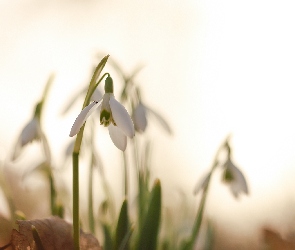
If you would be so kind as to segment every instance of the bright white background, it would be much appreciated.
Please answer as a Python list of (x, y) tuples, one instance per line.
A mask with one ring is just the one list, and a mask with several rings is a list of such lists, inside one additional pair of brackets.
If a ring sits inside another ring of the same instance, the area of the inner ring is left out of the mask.
[[(94, 64), (98, 62), (97, 52), (109, 54), (129, 73), (140, 63), (146, 66), (137, 79), (144, 91), (145, 100), (168, 120), (173, 128), (174, 134), (171, 138), (151, 122), (149, 130), (154, 142), (154, 175), (162, 178), (166, 188), (172, 190), (181, 187), (190, 197), (195, 184), (210, 165), (216, 150), (227, 135), (231, 133), (235, 161), (245, 174), (249, 183), (250, 195), (237, 201), (230, 196), (226, 187), (219, 184), (219, 177), (212, 187), (212, 195), (208, 202), (208, 213), (230, 227), (234, 227), (238, 222), (240, 229), (244, 229), (238, 217), (247, 222), (251, 219), (253, 227), (269, 224), (279, 226), (291, 221), (288, 212), (281, 212), (294, 204), (295, 155), (294, 82), (295, 50), (294, 43), (295, 5), (293, 1), (274, 1), (258, 0), (238, 1), (234, 0), (186, 1), (73, 1), (9, 1), (1, 0), (0, 5), (0, 105), (1, 109), (0, 156), (6, 160), (23, 125), (29, 120), (49, 75), (54, 72), (56, 76), (46, 107), (44, 122), (55, 155), (60, 156), (64, 145), (69, 141), (68, 134), (73, 121), (81, 108), (78, 103), (67, 117), (60, 117), (60, 112), (71, 96), (88, 81)], [(102, 152), (105, 162), (109, 151), (119, 155), (102, 128), (99, 132), (106, 135)], [(121, 172), (116, 169), (108, 169), (110, 178), (118, 179)]]

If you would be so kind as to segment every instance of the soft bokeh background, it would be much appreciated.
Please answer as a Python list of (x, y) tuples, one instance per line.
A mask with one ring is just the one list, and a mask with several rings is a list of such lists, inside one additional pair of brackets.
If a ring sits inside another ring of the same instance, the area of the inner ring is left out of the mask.
[[(170, 137), (150, 121), (149, 132), (153, 142), (153, 175), (161, 178), (167, 195), (172, 197), (179, 187), (193, 200), (192, 190), (195, 184), (210, 166), (214, 152), (230, 132), (235, 161), (247, 178), (251, 194), (235, 201), (223, 184), (216, 177), (207, 206), (207, 213), (219, 226), (230, 232), (232, 227), (238, 240), (240, 235), (259, 240), (261, 226), (273, 226), (285, 234), (294, 223), (294, 198), (295, 160), (294, 77), (295, 55), (294, 17), (295, 5), (292, 0), (275, 1), (257, 0), (243, 1), (225, 0), (197, 1), (193, 0), (123, 1), (11, 1), (1, 0), (0, 5), (0, 83), (1, 99), (0, 154), (2, 161), (7, 161), (20, 130), (31, 117), (34, 105), (39, 99), (49, 75), (54, 72), (56, 77), (47, 103), (44, 124), (57, 164), (62, 156), (65, 145), (71, 140), (68, 136), (70, 128), (82, 104), (77, 103), (66, 117), (59, 115), (69, 99), (89, 81), (93, 67), (99, 60), (98, 53), (111, 55), (127, 73), (131, 73), (139, 64), (145, 66), (136, 79), (144, 91), (144, 99), (168, 120), (174, 131), (174, 135)], [(106, 166), (110, 154), (120, 155), (110, 141), (105, 130), (101, 127), (103, 145), (100, 150)], [(108, 178), (116, 184), (121, 177), (121, 170), (108, 168)]]

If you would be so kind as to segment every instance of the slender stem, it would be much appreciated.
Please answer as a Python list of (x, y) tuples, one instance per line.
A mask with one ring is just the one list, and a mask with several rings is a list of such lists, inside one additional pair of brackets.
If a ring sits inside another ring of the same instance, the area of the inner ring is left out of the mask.
[(209, 188), (209, 185), (213, 170), (215, 169), (213, 167), (211, 171), (209, 174), (209, 179), (205, 187), (204, 188), (202, 196), (198, 210), (194, 225), (193, 230), (192, 236), (190, 240), (188, 245), (186, 246), (185, 250), (192, 250), (196, 240), (197, 240), (202, 222), (205, 205)]
[[(73, 228), (74, 248), (76, 250), (80, 250), (80, 237), (79, 204), (79, 154), (81, 146), (85, 124), (85, 122), (77, 135), (74, 147), (73, 154), (72, 159), (73, 157), (73, 214)], [(106, 55), (101, 61), (96, 68), (89, 84), (88, 90), (83, 104), (83, 109), (89, 104), (92, 94), (97, 86), (103, 78), (103, 76), (99, 81), (96, 86), (96, 81), (104, 67), (108, 59), (109, 55)]]
[(124, 169), (124, 193), (126, 200), (128, 197), (128, 171), (127, 156), (125, 152), (123, 152)]
[(94, 157), (92, 153), (90, 166), (89, 173), (88, 196), (88, 214), (89, 226), (90, 230), (94, 235), (95, 233), (95, 224), (94, 220), (93, 205), (93, 175)]
[(138, 151), (138, 146), (137, 141), (135, 136), (132, 141), (133, 147), (133, 154), (135, 170), (136, 175), (137, 179), (138, 191), (138, 220), (139, 228), (143, 227), (142, 226), (142, 220), (144, 217), (145, 201), (144, 203), (145, 197), (145, 192), (146, 190), (144, 189), (145, 185), (144, 181), (144, 174), (142, 170), (144, 169), (140, 168), (139, 158)]
[(196, 217), (194, 225), (192, 234), (187, 245), (186, 245), (184, 249), (187, 250), (192, 250), (195, 243), (198, 237), (200, 229), (202, 222), (205, 205), (208, 194), (209, 186), (212, 175), (214, 171), (217, 167), (219, 164), (218, 156), (219, 158), (221, 151), (227, 146), (228, 136), (225, 141), (218, 149), (215, 155), (214, 159), (213, 164), (210, 171), (208, 176), (208, 180), (204, 186), (202, 196), (199, 207)]
[(91, 131), (90, 138), (90, 145), (91, 151), (90, 149), (91, 156), (89, 169), (88, 184), (88, 216), (89, 228), (92, 233), (95, 234), (95, 222), (93, 208), (93, 172), (95, 163), (95, 159), (94, 140), (95, 136), (94, 121), (92, 120), (90, 120), (90, 127)]
[(73, 230), (74, 244), (74, 248), (75, 250), (79, 250), (80, 248), (80, 239), (79, 210), (79, 152), (75, 152), (74, 150), (73, 155)]
[(49, 175), (50, 189), (50, 193), (51, 209), (51, 213), (52, 215), (56, 215), (58, 211), (57, 212), (56, 196), (56, 192), (54, 184), (53, 176), (50, 168), (49, 172), (50, 171)]

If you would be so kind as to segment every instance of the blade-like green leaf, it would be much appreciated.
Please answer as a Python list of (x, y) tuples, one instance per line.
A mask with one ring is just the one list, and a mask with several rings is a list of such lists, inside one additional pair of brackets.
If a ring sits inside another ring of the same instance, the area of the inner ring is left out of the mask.
[(95, 86), (96, 82), (99, 77), (99, 76), (103, 69), (109, 57), (109, 54), (102, 59), (96, 68), (93, 75), (91, 80), (89, 86), (85, 100), (83, 105), (83, 109), (84, 108), (89, 104), (91, 96), (94, 91)]
[[(128, 203), (126, 199), (123, 202), (118, 220), (116, 231), (115, 242), (115, 250), (119, 248), (124, 240), (126, 235), (128, 234), (129, 228), (128, 208)], [(129, 245), (127, 241), (122, 249), (126, 250), (129, 249)]]
[(45, 250), (44, 248), (41, 240), (37, 230), (35, 226), (33, 225), (31, 226), (33, 238), (35, 242), (36, 246), (36, 249), (39, 250)]
[(144, 223), (140, 231), (139, 239), (137, 247), (138, 250), (153, 250), (157, 248), (157, 243), (160, 225), (161, 215), (161, 185), (159, 180), (156, 180), (153, 187), (151, 194), (151, 197), (147, 213), (145, 218)]
[(104, 240), (104, 245), (103, 249), (106, 250), (113, 250), (113, 241), (110, 226), (104, 223), (103, 222), (102, 228), (103, 226)]

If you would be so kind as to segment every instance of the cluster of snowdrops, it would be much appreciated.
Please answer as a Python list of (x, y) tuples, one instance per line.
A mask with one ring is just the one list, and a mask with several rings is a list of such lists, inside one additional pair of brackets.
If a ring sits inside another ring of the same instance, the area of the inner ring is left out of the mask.
[[(248, 187), (244, 176), (237, 166), (232, 161), (229, 139), (228, 136), (217, 151), (211, 167), (206, 175), (200, 179), (193, 191), (196, 195), (200, 193), (200, 200), (191, 226), (184, 232), (171, 222), (163, 222), (166, 217), (162, 202), (162, 189), (160, 180), (152, 178), (150, 162), (151, 154), (151, 144), (148, 138), (143, 137), (150, 120), (156, 121), (168, 134), (172, 134), (172, 129), (165, 119), (155, 110), (148, 105), (143, 97), (142, 90), (136, 82), (136, 76), (140, 71), (140, 67), (131, 74), (127, 75), (116, 62), (107, 55), (99, 63), (94, 71), (89, 84), (70, 101), (68, 106), (64, 110), (64, 114), (68, 111), (73, 101), (77, 100), (81, 96), (85, 96), (82, 110), (77, 116), (69, 132), (69, 137), (75, 137), (69, 147), (72, 157), (72, 171), (73, 175), (72, 190), (72, 218), (69, 222), (71, 226), (72, 248), (77, 249), (87, 249), (81, 236), (81, 226), (84, 231), (89, 232), (98, 239), (97, 245), (91, 249), (119, 249), (184, 249), (189, 250), (195, 248), (203, 220), (204, 210), (212, 173), (217, 169), (222, 169), (222, 179), (229, 187), (232, 194), (237, 197), (242, 193), (248, 194)], [(53, 169), (51, 152), (46, 135), (42, 126), (42, 121), (44, 106), (53, 79), (53, 75), (47, 82), (41, 100), (36, 104), (32, 118), (23, 129), (16, 143), (11, 159), (17, 159), (25, 147), (32, 141), (38, 141), (43, 148), (45, 159), (36, 169), (44, 171), (49, 180), (50, 190), (50, 209), (52, 215), (65, 219), (65, 205), (60, 202)], [(121, 206), (117, 214), (111, 186), (105, 177), (103, 167), (94, 141), (95, 137), (95, 125), (97, 121), (101, 125), (108, 128), (110, 138), (115, 146), (123, 152), (123, 170), (124, 196), (120, 202)], [(90, 160), (89, 166), (87, 227), (81, 224), (80, 211), (79, 164), (81, 160), (80, 153), (82, 147), (87, 147), (87, 153)], [(95, 168), (99, 170), (101, 185), (105, 198), (98, 208), (94, 206), (93, 177)], [(115, 84), (110, 73), (102, 73), (107, 62), (122, 78), (123, 87), (119, 99), (114, 96)], [(37, 226), (32, 221), (32, 226), (29, 230), (32, 235), (27, 244), (37, 246), (37, 249), (46, 249), (43, 236)], [(129, 190), (131, 166), (136, 174), (136, 182), (131, 182), (137, 192), (134, 203), (130, 198)], [(7, 199), (10, 210), (11, 220), (15, 220), (17, 209), (14, 205), (12, 200)], [(12, 239), (7, 245), (8, 248), (14, 244)], [(100, 90), (99, 86), (104, 84), (104, 91)]]

